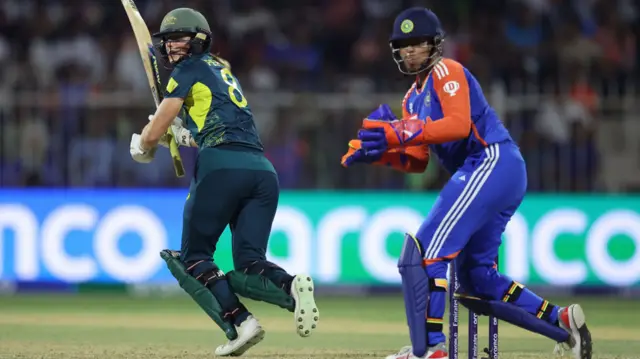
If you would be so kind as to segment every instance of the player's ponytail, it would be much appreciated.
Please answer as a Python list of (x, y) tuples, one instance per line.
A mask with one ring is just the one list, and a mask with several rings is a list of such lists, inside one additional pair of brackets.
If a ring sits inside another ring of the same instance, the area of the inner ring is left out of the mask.
[(227, 68), (231, 69), (231, 65), (230, 65), (229, 61), (228, 61), (220, 56), (219, 54), (212, 54), (212, 57), (217, 61), (221, 63)]

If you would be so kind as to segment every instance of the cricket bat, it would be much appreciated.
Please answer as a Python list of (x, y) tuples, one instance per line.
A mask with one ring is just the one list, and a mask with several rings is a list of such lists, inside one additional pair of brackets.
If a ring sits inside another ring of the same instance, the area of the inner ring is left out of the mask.
[[(153, 50), (153, 45), (150, 33), (146, 24), (144, 21), (133, 0), (121, 0), (123, 6), (126, 12), (134, 33), (150, 88), (150, 89), (157, 108), (162, 100), (162, 92), (160, 88), (161, 83), (158, 69), (157, 60)], [(169, 137), (170, 151), (175, 171), (177, 177), (183, 177), (185, 172), (182, 160), (174, 134), (170, 126), (167, 131)]]

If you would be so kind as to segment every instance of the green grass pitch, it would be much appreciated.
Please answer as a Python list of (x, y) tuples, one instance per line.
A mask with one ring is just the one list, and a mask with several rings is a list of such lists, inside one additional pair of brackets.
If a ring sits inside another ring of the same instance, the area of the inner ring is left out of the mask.
[[(42, 359), (55, 358), (71, 359), (84, 358), (133, 359), (194, 358), (213, 357), (213, 349), (224, 341), (224, 336), (190, 299), (185, 296), (166, 298), (138, 298), (114, 294), (83, 294), (74, 296), (52, 295), (24, 295), (0, 297), (0, 358)], [(295, 334), (293, 316), (284, 310), (261, 303), (245, 301), (264, 326), (267, 333), (264, 341), (245, 354), (244, 358), (383, 358), (408, 343), (402, 298), (397, 296), (379, 297), (319, 297), (318, 302), (321, 315), (318, 330), (310, 338), (300, 338)], [(559, 298), (551, 302), (562, 304), (577, 300), (583, 304), (594, 339), (594, 358), (640, 358), (640, 302), (610, 298)], [(500, 359), (526, 358), (553, 358), (554, 342), (501, 322), (499, 331), (500, 339)], [(461, 311), (461, 348), (466, 349), (466, 309)], [(486, 319), (482, 318), (480, 331), (482, 347), (487, 345)], [(460, 357), (466, 359), (466, 351)]]

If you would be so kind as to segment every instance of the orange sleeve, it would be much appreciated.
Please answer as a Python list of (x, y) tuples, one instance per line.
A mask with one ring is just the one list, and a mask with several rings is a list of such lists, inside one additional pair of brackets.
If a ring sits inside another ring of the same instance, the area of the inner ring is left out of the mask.
[(471, 114), (470, 91), (468, 82), (462, 65), (455, 61), (448, 59), (444, 59), (435, 65), (431, 73), (433, 80), (433, 86), (437, 96), (440, 101), (443, 113), (443, 118), (436, 121), (428, 121), (424, 128), (424, 139), (427, 143), (436, 144), (459, 140), (468, 137), (472, 128)]

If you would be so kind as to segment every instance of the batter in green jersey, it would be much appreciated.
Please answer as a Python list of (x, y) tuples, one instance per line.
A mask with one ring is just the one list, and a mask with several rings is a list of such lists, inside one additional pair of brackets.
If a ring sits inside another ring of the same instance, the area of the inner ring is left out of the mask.
[(256, 130), (252, 112), (237, 80), (231, 72), (230, 68), (209, 54), (204, 54), (196, 56), (191, 56), (179, 62), (175, 67), (172, 72), (166, 88), (165, 98), (179, 98), (184, 99), (188, 128), (191, 132), (195, 141), (200, 148), (207, 148), (229, 143), (241, 145), (261, 151), (263, 147)]
[[(180, 8), (168, 13), (163, 19), (160, 31), (152, 36), (159, 39), (159, 51), (172, 68), (162, 102), (140, 135), (133, 134), (130, 148), (131, 156), (138, 162), (147, 163), (153, 159), (158, 144), (168, 147), (170, 140), (176, 140), (179, 145), (198, 147), (198, 155), (183, 215), (182, 247), (180, 251), (166, 250), (160, 254), (182, 287), (224, 331), (230, 342), (216, 348), (216, 355), (240, 355), (263, 339), (265, 332), (253, 314), (242, 304), (237, 295), (274, 304), (294, 313), (296, 330), (300, 336), (307, 338), (316, 327), (319, 316), (313, 294), (313, 282), (310, 276), (304, 274), (293, 276), (266, 258), (266, 249), (279, 198), (279, 187), (277, 174), (269, 160), (264, 156), (263, 149), (249, 104), (227, 62), (210, 54), (211, 34), (208, 23), (202, 14), (192, 9)], [(224, 274), (213, 261), (217, 241), (228, 224), (232, 234), (232, 251), (234, 270)], [(170, 125), (175, 135), (175, 139), (167, 138), (165, 134)]]

